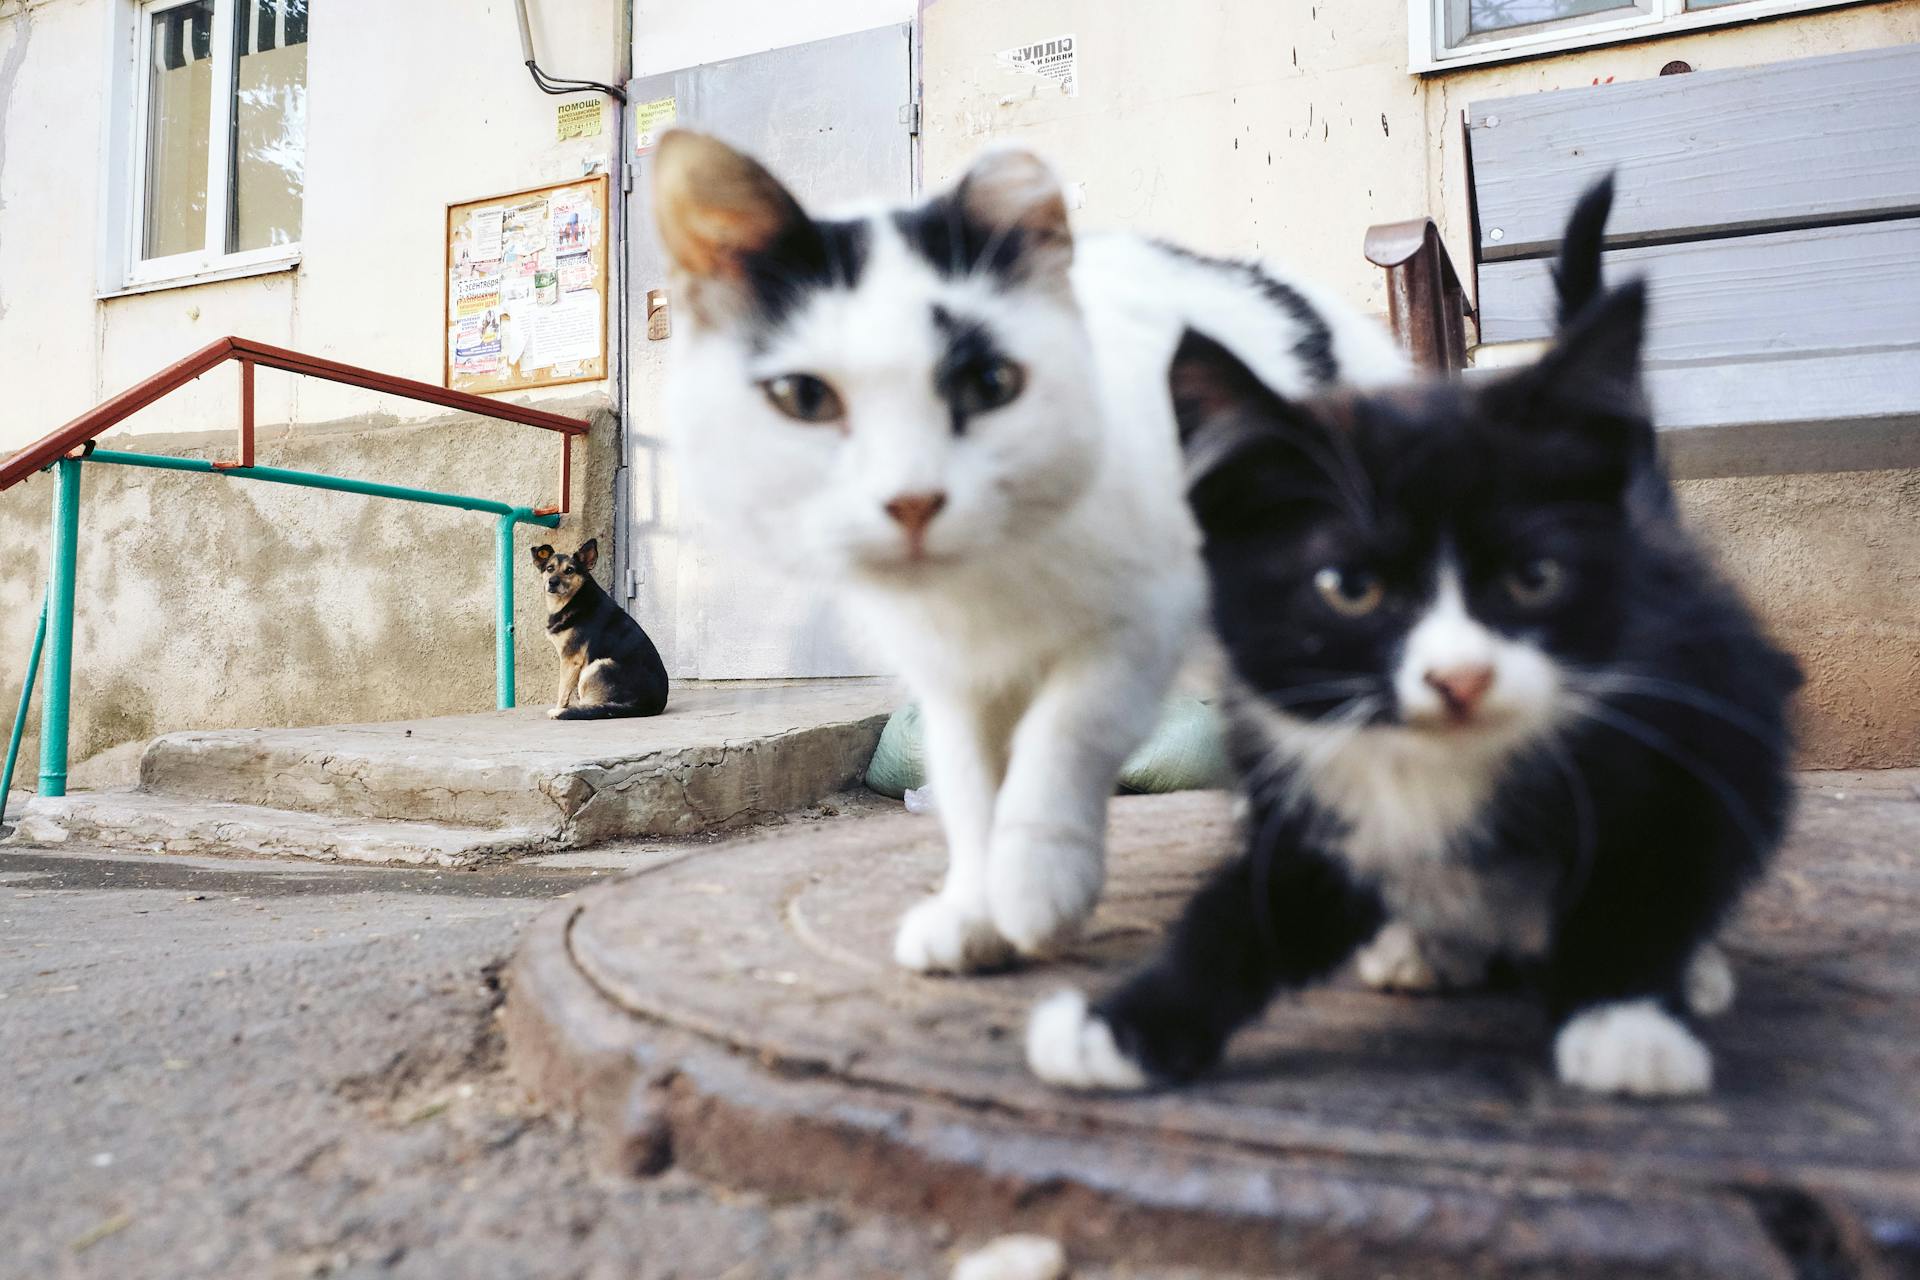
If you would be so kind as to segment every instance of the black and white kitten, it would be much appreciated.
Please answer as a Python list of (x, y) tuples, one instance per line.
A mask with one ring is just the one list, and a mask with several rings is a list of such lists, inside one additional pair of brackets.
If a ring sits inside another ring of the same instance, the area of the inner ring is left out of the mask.
[(1424, 990), (1472, 982), (1496, 956), (1533, 978), (1558, 1025), (1553, 1055), (1562, 1081), (1594, 1090), (1649, 1096), (1703, 1093), (1711, 1084), (1711, 1058), (1688, 1022), (1731, 1001), (1732, 976), (1711, 938), (1775, 848), (1789, 810), (1787, 703), (1800, 675), (1684, 531), (1657, 459), (1638, 376), (1646, 300), (1640, 281), (1601, 293), (1598, 258), (1611, 184), (1601, 184), (1576, 209), (1561, 256), (1562, 332), (1537, 365), (1484, 380), (1434, 381), (1387, 393), (1285, 401), (1217, 343), (1190, 331), (1170, 373), (1211, 582), (1213, 616), (1229, 657), (1230, 741), (1249, 801), (1245, 848), (1192, 899), (1162, 955), (1091, 1009), (1076, 991), (1041, 1004), (1029, 1025), (1028, 1062), (1041, 1078), (1071, 1088), (1139, 1088), (1201, 1073), (1277, 990), (1316, 981), (1359, 952), (1361, 977), (1377, 986)]

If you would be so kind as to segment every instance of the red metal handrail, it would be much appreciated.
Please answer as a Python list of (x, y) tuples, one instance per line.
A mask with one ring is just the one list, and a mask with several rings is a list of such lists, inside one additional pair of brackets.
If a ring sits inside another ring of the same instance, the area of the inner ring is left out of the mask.
[(127, 417), (228, 360), (238, 360), (242, 367), (238, 459), (214, 464), (218, 467), (245, 467), (254, 465), (254, 366), (265, 366), (561, 433), (559, 505), (534, 509), (537, 515), (564, 514), (570, 510), (572, 436), (587, 434), (590, 425), (586, 420), (512, 404), (231, 336), (215, 341), (91, 409), (55, 431), (0, 462), (0, 492), (7, 489), (114, 427)]

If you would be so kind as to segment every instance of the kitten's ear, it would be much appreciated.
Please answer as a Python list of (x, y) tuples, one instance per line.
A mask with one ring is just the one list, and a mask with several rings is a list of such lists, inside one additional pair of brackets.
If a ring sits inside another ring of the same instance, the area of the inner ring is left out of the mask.
[(1247, 523), (1271, 522), (1273, 485), (1299, 472), (1303, 439), (1318, 438), (1324, 429), (1308, 410), (1275, 394), (1253, 371), (1224, 346), (1189, 327), (1184, 333), (1169, 370), (1169, 385), (1186, 464), (1188, 501), (1205, 535), (1211, 540)]
[(1279, 399), (1249, 368), (1224, 346), (1193, 328), (1187, 328), (1176, 350), (1169, 371), (1170, 391), (1182, 446), (1191, 452), (1210, 427), (1223, 427), (1246, 411), (1277, 409)]
[(1559, 323), (1567, 325), (1600, 294), (1601, 287), (1604, 231), (1614, 198), (1614, 175), (1610, 172), (1587, 189), (1576, 204), (1569, 218), (1553, 273), (1559, 304)]
[(1606, 292), (1583, 307), (1565, 324), (1537, 368), (1550, 392), (1594, 407), (1626, 412), (1641, 411), (1640, 373), (1647, 307), (1645, 280), (1638, 279)]
[(661, 238), (676, 267), (694, 280), (745, 288), (752, 259), (793, 238), (818, 234), (797, 201), (760, 163), (713, 137), (676, 128), (665, 133), (656, 151), (653, 180), (655, 215)]
[(543, 544), (531, 548), (530, 553), (533, 564), (538, 568), (545, 569), (554, 554), (554, 549), (549, 545)]
[(1073, 245), (1064, 192), (1052, 170), (1033, 153), (1019, 148), (1003, 147), (988, 150), (976, 160), (956, 185), (954, 198), (968, 222), (991, 243), (993, 239), (1018, 235), (1018, 254), (1021, 265), (1031, 274), (1064, 273), (1072, 259)]
[(1645, 281), (1637, 280), (1606, 292), (1585, 306), (1537, 363), (1484, 386), (1482, 402), (1496, 419), (1519, 431), (1528, 443), (1549, 448), (1553, 472), (1610, 490), (1624, 486), (1639, 459), (1652, 459), (1655, 441), (1639, 372), (1647, 306)]
[(590, 572), (597, 565), (598, 555), (597, 538), (589, 540), (581, 545), (574, 554), (574, 561), (584, 569)]

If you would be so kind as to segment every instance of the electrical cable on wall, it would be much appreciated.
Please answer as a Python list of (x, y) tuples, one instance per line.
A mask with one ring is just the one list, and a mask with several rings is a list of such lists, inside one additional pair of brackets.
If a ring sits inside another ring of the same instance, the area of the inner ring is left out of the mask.
[(562, 95), (588, 90), (603, 92), (624, 105), (627, 100), (624, 91), (616, 86), (590, 80), (553, 77), (544, 72), (537, 64), (528, 14), (526, 0), (515, 0), (525, 64), (537, 86), (544, 92), (551, 95)]

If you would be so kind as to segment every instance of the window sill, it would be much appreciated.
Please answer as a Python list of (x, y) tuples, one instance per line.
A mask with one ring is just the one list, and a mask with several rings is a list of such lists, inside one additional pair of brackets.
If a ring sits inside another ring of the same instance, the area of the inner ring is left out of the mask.
[(148, 281), (136, 282), (98, 292), (95, 297), (101, 301), (141, 294), (276, 274), (293, 272), (301, 264), (301, 255), (297, 250), (290, 254), (272, 259)]
[[(1695, 11), (1656, 21), (1637, 19), (1504, 41), (1490, 41), (1485, 46), (1464, 45), (1443, 56), (1422, 55), (1418, 44), (1422, 34), (1416, 30), (1410, 58), (1410, 74), (1426, 77), (1453, 71), (1571, 54), (1591, 49), (1632, 42), (1650, 42), (1712, 29), (1797, 16), (1807, 16), (1860, 3), (1864, 0), (1757, 0), (1753, 3)], [(1415, 0), (1416, 4), (1430, 4), (1431, 0)]]

